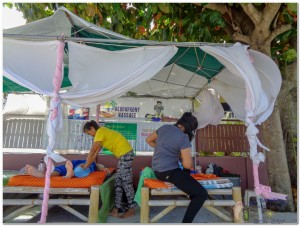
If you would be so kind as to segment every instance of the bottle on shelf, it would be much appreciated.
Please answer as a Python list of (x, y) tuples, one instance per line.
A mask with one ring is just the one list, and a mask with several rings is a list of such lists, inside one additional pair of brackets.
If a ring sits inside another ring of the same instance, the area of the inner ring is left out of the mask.
[(200, 163), (201, 162), (197, 161), (197, 164), (195, 168), (196, 174), (201, 174), (202, 172), (201, 165), (200, 167)]
[(44, 172), (46, 171), (46, 165), (43, 158), (42, 158), (38, 166), (38, 170)]

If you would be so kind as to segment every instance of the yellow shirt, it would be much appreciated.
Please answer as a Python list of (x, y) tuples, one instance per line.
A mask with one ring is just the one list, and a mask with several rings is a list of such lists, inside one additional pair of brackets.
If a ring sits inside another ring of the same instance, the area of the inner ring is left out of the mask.
[(107, 148), (110, 151), (118, 158), (132, 150), (132, 147), (123, 135), (116, 131), (105, 127), (100, 127), (96, 132), (94, 139), (94, 142), (100, 141), (101, 142), (103, 147)]

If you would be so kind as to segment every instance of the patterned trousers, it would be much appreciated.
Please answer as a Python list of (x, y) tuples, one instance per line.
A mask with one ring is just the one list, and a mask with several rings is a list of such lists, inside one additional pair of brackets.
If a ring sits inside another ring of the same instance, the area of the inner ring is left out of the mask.
[[(120, 157), (116, 173), (115, 194), (115, 208), (119, 209), (125, 206), (121, 204), (125, 204), (127, 208), (133, 208), (135, 205), (133, 200), (134, 198), (135, 193), (134, 192), (133, 181), (132, 162), (134, 158), (134, 154), (133, 151), (131, 151)], [(123, 192), (124, 190), (127, 200), (128, 203), (123, 203)]]

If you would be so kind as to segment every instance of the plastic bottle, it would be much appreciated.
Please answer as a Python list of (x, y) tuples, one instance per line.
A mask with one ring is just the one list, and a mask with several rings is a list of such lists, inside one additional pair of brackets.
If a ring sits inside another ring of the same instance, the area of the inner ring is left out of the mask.
[(201, 165), (200, 167), (200, 163), (201, 162), (197, 161), (197, 164), (195, 168), (196, 174), (201, 174), (202, 172)]
[(46, 168), (46, 164), (44, 162), (43, 158), (42, 158), (38, 166), (38, 170), (44, 172), (45, 172)]

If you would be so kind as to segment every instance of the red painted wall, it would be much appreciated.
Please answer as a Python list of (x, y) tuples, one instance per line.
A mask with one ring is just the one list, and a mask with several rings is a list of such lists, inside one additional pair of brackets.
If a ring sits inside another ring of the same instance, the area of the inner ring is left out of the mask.
[[(241, 176), (241, 183), (242, 193), (246, 188), (253, 189), (253, 183), (252, 162), (249, 158), (239, 157), (198, 157), (198, 159), (202, 168), (202, 171), (204, 171), (209, 163), (214, 163), (231, 173), (238, 174)], [(37, 166), (40, 161), (44, 156), (43, 154), (32, 154), (20, 153), (16, 154), (10, 153), (3, 153), (3, 170), (19, 170), (27, 164), (29, 164)], [(151, 162), (152, 156), (136, 156), (133, 162), (133, 176), (135, 189), (137, 187), (139, 180), (139, 175), (142, 169), (147, 166), (151, 167)], [(117, 167), (118, 160), (114, 156), (104, 155), (99, 155), (97, 158), (97, 162), (102, 164), (108, 167)], [(265, 185), (269, 185), (267, 173), (266, 164), (265, 163), (261, 163), (259, 168), (260, 182)], [(85, 159), (87, 155), (71, 154), (66, 155), (62, 155), (66, 158), (71, 160), (78, 159)]]

